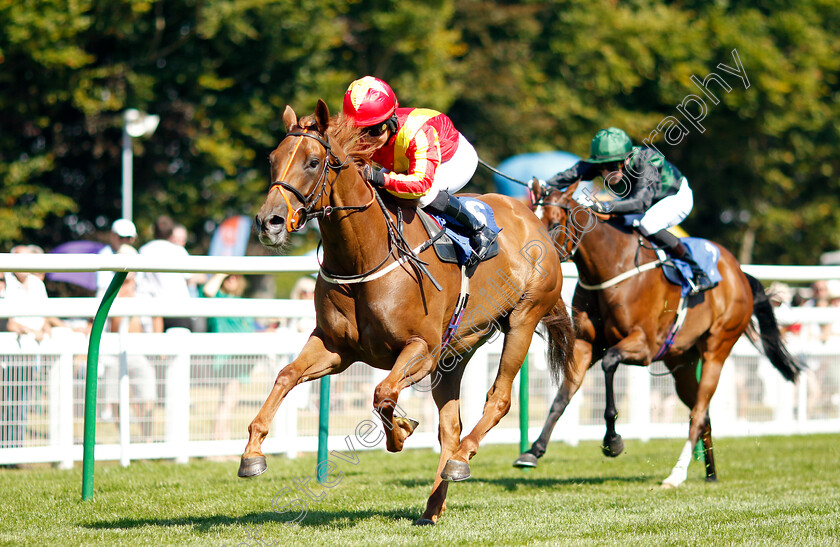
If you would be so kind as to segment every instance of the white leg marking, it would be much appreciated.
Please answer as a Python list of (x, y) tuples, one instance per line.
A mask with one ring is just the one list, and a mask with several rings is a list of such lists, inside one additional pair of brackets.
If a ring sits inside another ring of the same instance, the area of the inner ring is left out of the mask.
[(692, 457), (692, 450), (691, 441), (687, 440), (679, 458), (670, 475), (663, 481), (662, 486), (664, 488), (674, 488), (678, 487), (686, 480), (688, 467)]

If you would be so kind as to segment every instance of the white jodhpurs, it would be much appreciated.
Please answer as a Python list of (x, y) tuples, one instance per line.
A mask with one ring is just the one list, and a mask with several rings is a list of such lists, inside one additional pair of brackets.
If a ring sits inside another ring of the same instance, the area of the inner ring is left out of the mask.
[(642, 234), (647, 236), (676, 225), (683, 221), (689, 214), (693, 207), (693, 192), (684, 176), (681, 180), (681, 185), (677, 193), (663, 199), (652, 206), (641, 219), (633, 223)]
[(421, 208), (430, 204), (437, 196), (440, 191), (446, 191), (453, 194), (465, 186), (472, 178), (477, 168), (478, 162), (478, 157), (474, 148), (464, 136), (459, 133), (459, 140), (458, 147), (452, 158), (438, 166), (435, 172), (432, 186), (429, 191), (418, 199), (418, 203)]

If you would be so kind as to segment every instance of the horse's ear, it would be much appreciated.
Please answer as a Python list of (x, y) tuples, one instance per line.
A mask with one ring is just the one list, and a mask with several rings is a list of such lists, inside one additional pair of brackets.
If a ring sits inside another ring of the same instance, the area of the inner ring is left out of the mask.
[(316, 106), (315, 117), (319, 132), (323, 134), (325, 133), (329, 124), (330, 113), (327, 104), (321, 99), (319, 99)]
[(298, 123), (296, 114), (290, 105), (287, 105), (284, 111), (282, 120), (285, 124), (287, 132)]

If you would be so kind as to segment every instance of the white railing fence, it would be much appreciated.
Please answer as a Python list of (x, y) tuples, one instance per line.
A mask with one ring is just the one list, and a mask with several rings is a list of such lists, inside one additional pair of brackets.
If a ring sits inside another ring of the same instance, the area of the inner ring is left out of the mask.
[[(162, 334), (105, 333), (102, 338), (98, 375), (96, 459), (119, 460), (126, 466), (133, 459), (232, 456), (242, 454), (249, 424), (264, 400), (279, 369), (295, 357), (307, 337), (314, 314), (312, 302), (285, 300), (234, 300), (196, 299), (183, 304), (118, 298), (110, 315), (217, 316), (281, 317), (291, 323), (273, 332), (246, 334), (191, 333), (175, 330)], [(55, 462), (65, 468), (82, 459), (82, 428), (87, 336), (57, 328), (52, 337), (40, 343), (9, 333), (0, 333), (0, 364), (2, 371), (0, 413), (0, 463)], [(791, 349), (812, 367), (794, 384), (787, 383), (746, 340), (740, 340), (725, 367), (710, 411), (716, 436), (840, 432), (840, 340), (827, 343), (791, 342)], [(671, 379), (660, 362), (648, 368), (620, 367), (616, 383), (616, 400), (619, 410), (618, 431), (626, 438), (685, 437), (689, 411), (677, 400)], [(281, 271), (313, 272), (314, 264), (310, 259), (192, 257), (183, 263), (159, 265), (120, 255), (103, 262), (78, 264), (66, 256), (0, 255), (0, 270), (56, 271), (60, 268), (159, 271), (222, 271), (246, 273)], [(319, 391), (315, 382), (296, 387), (280, 408), (263, 451), (291, 456), (317, 450)], [(344, 436), (354, 434), (358, 423), (371, 418), (373, 388), (385, 374), (359, 363), (332, 379), (329, 448), (344, 448)], [(603, 375), (596, 365), (554, 431), (554, 438), (571, 443), (603, 437)], [(494, 377), (502, 345), (501, 338), (479, 349), (463, 380), (462, 416), (466, 431), (478, 421), (489, 384)], [(550, 384), (542, 341), (536, 336), (529, 355), (529, 439), (537, 437), (557, 389)], [(409, 388), (399, 397), (400, 408), (422, 423), (406, 447), (436, 447), (436, 410), (428, 392)], [(43, 307), (18, 309), (0, 301), (0, 317), (23, 315), (92, 318), (99, 303), (94, 299), (50, 299)], [(840, 278), (840, 269), (833, 267), (784, 268), (751, 266), (744, 269), (767, 279), (803, 280)], [(508, 416), (487, 436), (487, 443), (518, 443), (518, 386), (514, 386), (514, 404)], [(840, 309), (778, 310), (783, 323), (840, 322)], [(564, 276), (573, 280), (575, 271), (564, 264)]]

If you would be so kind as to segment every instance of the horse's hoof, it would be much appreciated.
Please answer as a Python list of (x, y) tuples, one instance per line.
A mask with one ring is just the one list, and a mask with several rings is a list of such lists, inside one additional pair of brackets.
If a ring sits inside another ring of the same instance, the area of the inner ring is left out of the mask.
[(435, 522), (430, 519), (421, 518), (412, 523), (416, 526), (434, 526)]
[(610, 439), (604, 438), (604, 443), (601, 448), (604, 455), (608, 457), (617, 457), (623, 452), (624, 448), (624, 444), (622, 439), (620, 435), (616, 435), (614, 438)]
[(717, 482), (718, 479), (717, 479), (716, 475), (710, 475), (712, 476), (707, 476), (705, 480), (707, 481), (705, 482)]
[(664, 490), (677, 489), (678, 487), (679, 486), (669, 482), (663, 482), (660, 486), (660, 488)]
[(447, 481), (462, 481), (470, 478), (470, 467), (468, 463), (452, 460), (448, 460), (441, 474), (441, 478)]
[(513, 464), (514, 467), (525, 468), (536, 468), (538, 464), (538, 460), (536, 456), (529, 452), (524, 452), (517, 458)]
[(406, 419), (411, 425), (411, 431), (413, 432), (419, 424), (419, 421), (415, 420), (411, 418), (406, 418)]
[(259, 457), (244, 458), (246, 457), (241, 458), (238, 474), (239, 478), (246, 478), (255, 477), (264, 473), (267, 469), (267, 465), (265, 456), (257, 456)]

